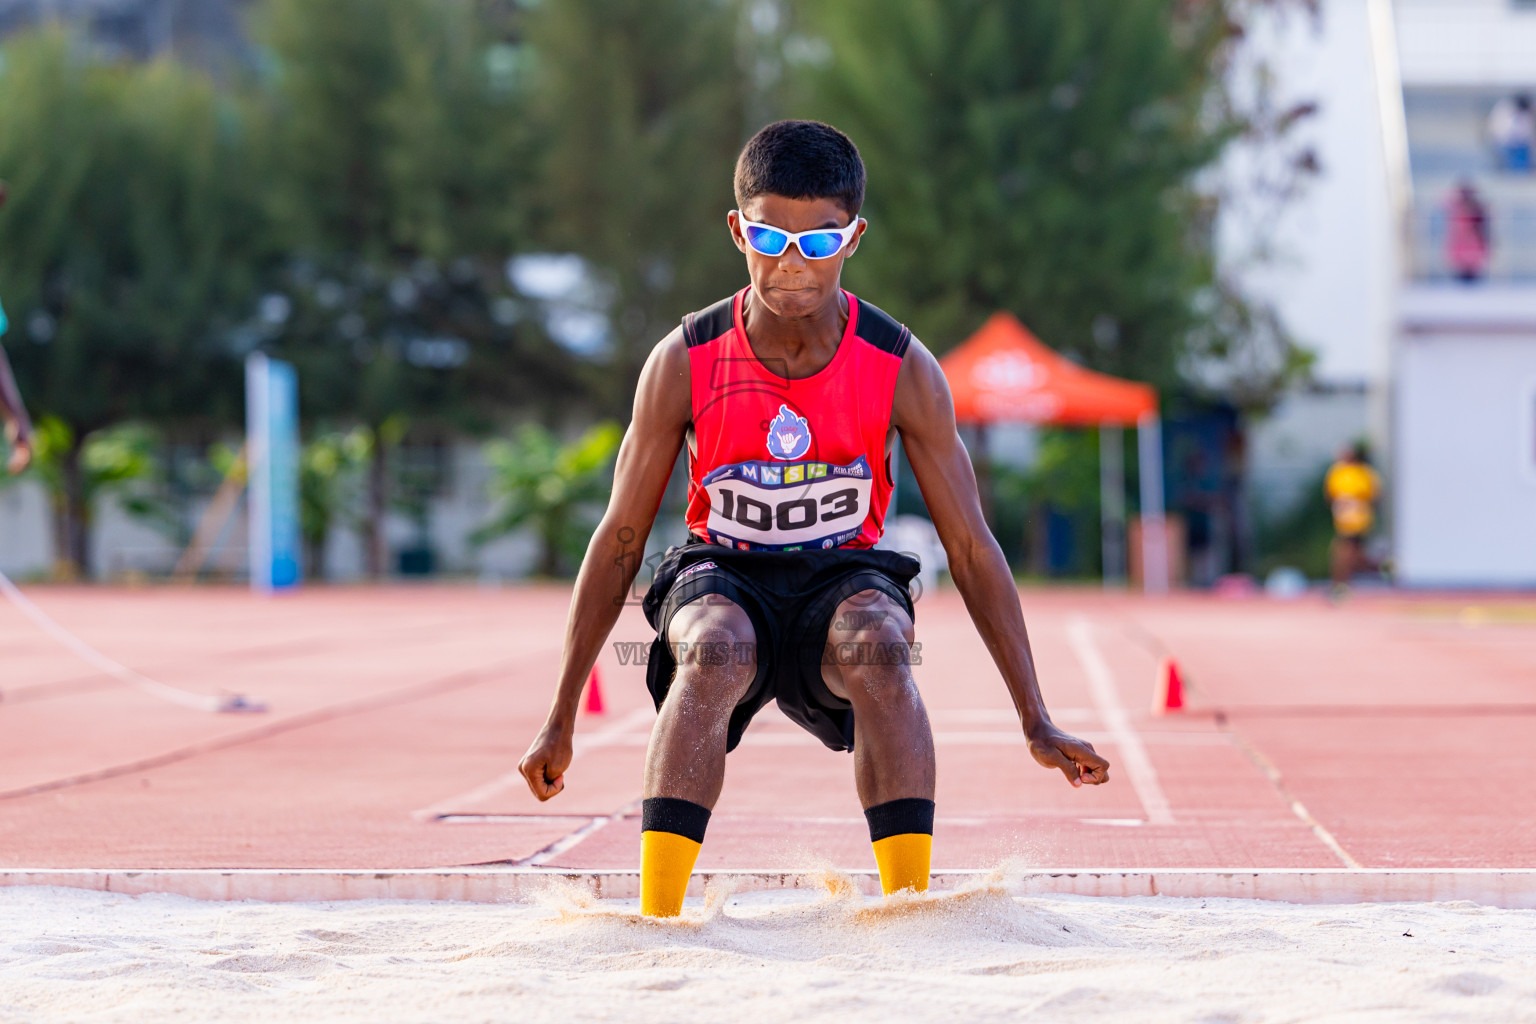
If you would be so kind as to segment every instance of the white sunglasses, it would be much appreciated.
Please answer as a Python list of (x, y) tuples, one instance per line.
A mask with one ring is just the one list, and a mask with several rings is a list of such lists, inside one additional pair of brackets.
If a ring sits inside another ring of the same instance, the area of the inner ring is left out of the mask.
[(781, 256), (792, 242), (807, 260), (822, 260), (836, 255), (851, 240), (861, 220), (856, 214), (849, 225), (843, 228), (822, 228), (794, 233), (766, 224), (749, 221), (737, 210), (733, 210), (749, 245), (760, 254), (771, 257)]

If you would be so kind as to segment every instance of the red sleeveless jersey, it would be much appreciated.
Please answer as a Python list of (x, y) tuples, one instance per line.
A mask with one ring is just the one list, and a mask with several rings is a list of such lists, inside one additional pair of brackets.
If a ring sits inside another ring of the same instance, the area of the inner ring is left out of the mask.
[(827, 366), (809, 378), (789, 379), (758, 359), (747, 339), (741, 313), (749, 288), (683, 320), (690, 365), (693, 426), (687, 518), (689, 532), (705, 540), (743, 550), (788, 550), (873, 547), (880, 537), (893, 486), (886, 447), (895, 383), (911, 332), (884, 313), (847, 292), (848, 320), (836, 354)]

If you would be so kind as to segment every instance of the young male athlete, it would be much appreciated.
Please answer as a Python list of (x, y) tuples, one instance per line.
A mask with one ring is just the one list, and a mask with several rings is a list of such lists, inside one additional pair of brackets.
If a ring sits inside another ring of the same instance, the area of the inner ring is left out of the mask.
[(547, 721), (519, 765), (532, 791), (543, 801), (563, 790), (582, 685), (618, 615), (628, 589), (681, 445), (689, 446), (688, 543), (668, 550), (643, 604), (656, 633), (647, 679), (659, 712), (647, 755), (642, 808), (641, 909), (645, 915), (676, 916), (723, 781), (725, 760), (754, 714), (770, 701), (833, 750), (853, 750), (856, 781), (885, 892), (928, 885), (934, 809), (935, 766), (932, 732), (906, 656), (914, 637), (910, 581), (920, 567), (910, 556), (874, 549), (892, 493), (889, 453), (898, 432), (948, 556), (949, 570), (1010, 691), (1035, 761), (1063, 772), (1073, 785), (1105, 783), (1109, 765), (1091, 746), (1054, 727), (1041, 698), (1016, 586), (980, 510), (971, 462), (957, 435), (950, 391), (936, 360), (904, 326), (839, 287), (841, 265), (859, 246), (866, 172), (853, 142), (831, 126), (805, 120), (770, 124), (749, 141), (738, 159), (729, 230), (746, 261), (751, 286), (686, 319), (655, 348), (642, 371), (631, 424), (620, 448), (611, 500), (578, 574), (557, 691)]

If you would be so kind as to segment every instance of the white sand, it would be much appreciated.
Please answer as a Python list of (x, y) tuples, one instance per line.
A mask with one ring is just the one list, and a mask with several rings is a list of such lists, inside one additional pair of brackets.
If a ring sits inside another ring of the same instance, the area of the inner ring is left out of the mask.
[(673, 924), (639, 920), (632, 901), (599, 902), (555, 892), (540, 905), (489, 905), (373, 901), (319, 904), (211, 903), (170, 896), (129, 897), (55, 888), (0, 889), (0, 1022), (67, 1021), (633, 1021), (996, 1021), (1536, 1021), (1536, 912), (1490, 909), (1467, 903), (1313, 906), (1231, 900), (1015, 898), (996, 885), (957, 894), (886, 902), (843, 893), (717, 894)]

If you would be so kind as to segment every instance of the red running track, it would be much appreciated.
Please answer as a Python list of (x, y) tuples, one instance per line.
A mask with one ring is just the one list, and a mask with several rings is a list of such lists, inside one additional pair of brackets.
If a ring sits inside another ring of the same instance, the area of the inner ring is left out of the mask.
[[(38, 605), (94, 646), (146, 675), (192, 691), (249, 693), (269, 701), (267, 715), (212, 715), (161, 702), (104, 677), (0, 603), (0, 868), (421, 868), (516, 863), (587, 869), (636, 866), (641, 765), (652, 715), (640, 669), (609, 648), (601, 660), (608, 712), (583, 719), (565, 794), (540, 806), (511, 772), (543, 715), (558, 662), (569, 588), (551, 585), (489, 590), (457, 587), (317, 588), (274, 600), (231, 589), (30, 589)], [(1148, 600), (1087, 589), (1024, 590), (1023, 599), (1048, 702), (1060, 725), (1090, 739), (1115, 765), (1110, 785), (1077, 791), (1029, 759), (1000, 680), (954, 591), (931, 593), (918, 602), (919, 682), (933, 718), (940, 758), (935, 868), (988, 868), (1008, 859), (1039, 868), (1534, 867), (1536, 850), (1536, 601), (1511, 597), (1377, 596), (1333, 607), (1311, 597), (1294, 603), (1192, 596)], [(732, 757), (699, 867), (792, 870), (821, 865), (873, 868), (848, 756), (827, 751), (770, 709)], [(1149, 709), (1161, 657), (1176, 656), (1192, 690), (1185, 714), (1157, 717)], [(639, 609), (627, 608), (612, 639), (649, 640)]]

